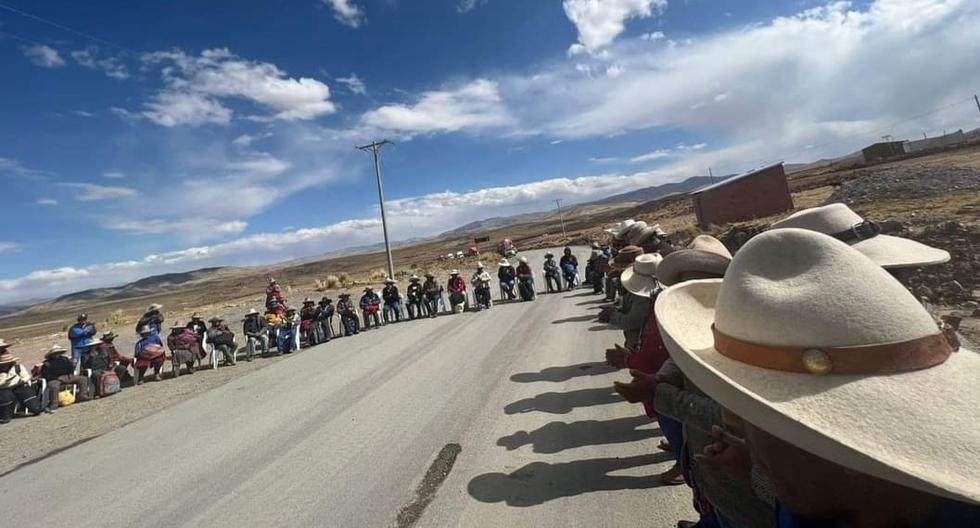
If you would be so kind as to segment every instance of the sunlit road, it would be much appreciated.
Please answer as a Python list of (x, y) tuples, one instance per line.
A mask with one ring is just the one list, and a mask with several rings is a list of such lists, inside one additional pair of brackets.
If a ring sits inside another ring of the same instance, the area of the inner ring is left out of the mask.
[[(655, 476), (670, 466), (656, 447), (658, 428), (610, 390), (613, 380), (629, 377), (624, 372), (613, 373), (599, 362), (604, 348), (620, 338), (619, 332), (593, 322), (600, 298), (581, 288), (567, 293), (539, 296), (535, 302), (500, 304), (491, 310), (398, 324), (313, 348), (95, 439), (0, 477), (0, 496), (5, 526), (123, 527), (140, 526), (513, 526), (673, 526), (679, 518), (693, 519), (687, 489), (658, 487)], [(445, 481), (429, 467), (442, 451), (441, 468), (448, 468), (456, 449), (446, 444), (458, 444), (461, 449)], [(541, 269), (540, 252), (529, 252), (534, 269)], [(434, 479), (420, 487), (428, 471)]]

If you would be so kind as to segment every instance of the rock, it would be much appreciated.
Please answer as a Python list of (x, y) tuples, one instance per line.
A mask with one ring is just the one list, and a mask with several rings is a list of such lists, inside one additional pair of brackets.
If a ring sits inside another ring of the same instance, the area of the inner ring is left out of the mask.
[(926, 298), (930, 299), (933, 298), (934, 293), (930, 288), (924, 285), (922, 285), (917, 288), (915, 292), (918, 297), (922, 298)]
[(886, 220), (878, 223), (880, 230), (881, 228), (881, 233), (886, 234), (895, 233), (903, 231), (905, 227), (903, 223), (899, 221), (893, 220)]

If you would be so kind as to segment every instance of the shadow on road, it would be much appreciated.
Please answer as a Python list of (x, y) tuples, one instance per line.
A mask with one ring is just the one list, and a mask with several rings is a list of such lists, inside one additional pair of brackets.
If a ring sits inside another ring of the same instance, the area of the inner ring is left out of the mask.
[(619, 327), (609, 324), (601, 324), (597, 325), (593, 325), (586, 330), (595, 332), (598, 331), (603, 331), (613, 329), (618, 329)]
[(560, 324), (576, 322), (585, 322), (593, 320), (597, 317), (595, 314), (584, 314), (586, 315), (575, 316), (569, 317), (562, 319), (552, 321), (551, 324)]
[(552, 422), (530, 432), (522, 431), (498, 439), (497, 444), (511, 451), (528, 444), (532, 445), (535, 453), (551, 454), (560, 452), (564, 450), (593, 445), (619, 444), (640, 441), (660, 436), (661, 432), (659, 428), (639, 428), (651, 424), (652, 420), (644, 416), (637, 416), (614, 419), (606, 421), (586, 420), (569, 423), (561, 422)]
[(593, 297), (598, 294), (593, 293), (592, 290), (581, 293), (580, 293), (569, 295), (567, 295), (563, 298), (572, 298), (589, 297)]
[(593, 492), (653, 488), (662, 485), (654, 468), (649, 468), (653, 474), (642, 476), (609, 476), (612, 472), (656, 464), (670, 460), (672, 456), (666, 452), (621, 458), (601, 458), (551, 464), (540, 462), (530, 463), (508, 474), (500, 473), (486, 473), (473, 478), (468, 485), (468, 493), (478, 501), (490, 503), (505, 501), (510, 507), (525, 507), (538, 505), (551, 500)]
[(577, 377), (602, 375), (614, 372), (618, 369), (608, 366), (605, 362), (589, 362), (574, 365), (550, 367), (544, 369), (539, 372), (530, 372), (516, 373), (510, 377), (510, 381), (521, 383), (529, 383), (541, 381), (556, 382), (565, 382)]
[(609, 301), (604, 298), (601, 299), (598, 299), (589, 301), (585, 301), (577, 303), (576, 302), (576, 306), (582, 306), (598, 304), (613, 304)]
[(625, 401), (610, 387), (604, 387), (576, 390), (562, 393), (556, 392), (550, 392), (539, 394), (531, 398), (526, 398), (507, 405), (504, 410), (506, 414), (513, 414), (537, 411), (555, 414), (567, 414), (576, 408), (616, 403)]

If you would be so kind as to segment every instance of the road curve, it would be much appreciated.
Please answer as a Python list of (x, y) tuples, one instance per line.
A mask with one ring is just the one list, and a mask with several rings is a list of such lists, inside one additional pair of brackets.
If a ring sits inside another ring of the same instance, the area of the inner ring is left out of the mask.
[[(603, 348), (620, 339), (619, 332), (593, 322), (600, 298), (582, 289), (539, 297), (535, 302), (500, 304), (491, 310), (400, 324), (312, 348), (105, 435), (0, 477), (0, 503), (5, 504), (4, 524), (85, 527), (174, 526), (548, 526), (673, 526), (679, 518), (692, 518), (687, 489), (658, 487), (654, 476), (669, 467), (665, 456), (656, 449), (657, 427), (610, 390), (612, 380), (626, 378), (599, 363)], [(541, 269), (541, 252), (527, 252), (535, 269)], [(441, 451), (446, 457), (433, 471), (428, 470)]]

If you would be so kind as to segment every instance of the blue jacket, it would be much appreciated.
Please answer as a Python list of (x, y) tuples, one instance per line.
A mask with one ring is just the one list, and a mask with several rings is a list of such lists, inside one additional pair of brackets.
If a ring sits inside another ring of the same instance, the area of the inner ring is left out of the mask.
[(360, 301), (360, 305), (361, 309), (366, 309), (370, 305), (374, 304), (381, 305), (381, 299), (377, 293), (371, 292), (373, 293), (366, 293), (361, 297)]
[(73, 350), (82, 348), (81, 344), (89, 342), (92, 337), (97, 333), (96, 327), (91, 323), (86, 322), (83, 326), (81, 323), (77, 323), (70, 328), (68, 332), (68, 336)]

